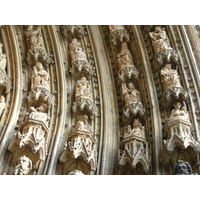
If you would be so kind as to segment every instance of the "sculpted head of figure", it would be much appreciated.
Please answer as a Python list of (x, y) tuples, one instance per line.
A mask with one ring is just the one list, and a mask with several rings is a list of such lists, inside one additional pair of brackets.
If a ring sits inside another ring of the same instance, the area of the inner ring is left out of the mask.
[(37, 69), (40, 71), (40, 70), (44, 69), (42, 63), (38, 62), (35, 63), (37, 64), (35, 64)]
[(180, 109), (182, 105), (180, 102), (178, 102), (173, 105), (175, 108), (176, 109)]
[(174, 164), (173, 169), (173, 175), (191, 175), (193, 173), (192, 170), (192, 169), (189, 163), (182, 160), (179, 160), (178, 162)]
[(161, 26), (156, 26), (155, 29), (156, 34), (157, 33), (162, 31)]
[(134, 84), (132, 83), (128, 83), (128, 86), (130, 90), (134, 90), (135, 88)]
[(171, 64), (170, 63), (166, 63), (164, 68), (167, 69), (171, 69)]
[(24, 155), (25, 156), (23, 156), (18, 159), (17, 166), (15, 168), (14, 174), (17, 175), (27, 175), (32, 168), (32, 162), (29, 158)]
[(125, 42), (124, 41), (121, 45), (121, 49), (126, 50), (127, 48), (127, 43)]
[(88, 119), (88, 116), (86, 115), (78, 115), (77, 117), (77, 121), (84, 121), (82, 122), (87, 123)]
[(85, 77), (81, 77), (80, 81), (81, 80), (82, 81), (86, 81), (86, 78)]
[(133, 128), (139, 127), (137, 126), (140, 125), (140, 121), (137, 117), (137, 119), (134, 119), (133, 126)]
[(39, 107), (38, 107), (35, 109), (39, 112), (46, 112), (47, 109), (47, 105), (46, 104), (42, 102)]
[(77, 170), (75, 170), (71, 172), (67, 175), (84, 175), (81, 171)]
[(27, 25), (26, 27), (28, 31), (31, 31), (33, 29), (33, 25)]

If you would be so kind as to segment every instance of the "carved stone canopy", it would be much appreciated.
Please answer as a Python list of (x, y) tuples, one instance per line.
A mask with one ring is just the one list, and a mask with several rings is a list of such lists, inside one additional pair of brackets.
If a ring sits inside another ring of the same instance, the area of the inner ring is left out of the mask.
[(127, 31), (123, 25), (109, 25), (110, 33), (110, 39), (112, 44), (117, 45), (117, 44), (118, 39), (121, 43), (124, 42), (129, 42), (129, 35)]
[(77, 116), (77, 121), (76, 125), (72, 131), (69, 135), (69, 139), (67, 143), (66, 141), (65, 147), (61, 156), (60, 155), (60, 160), (64, 165), (68, 165), (66, 163), (72, 160), (76, 160), (76, 162), (84, 162), (88, 165), (90, 166), (90, 170), (96, 170), (97, 160), (97, 154), (95, 145), (96, 141), (92, 128), (87, 122), (88, 116), (84, 115), (85, 116)]
[(118, 160), (119, 158), (119, 165), (123, 166), (127, 163), (128, 163), (134, 168), (136, 167), (137, 163), (141, 163), (143, 167), (145, 172), (146, 172), (149, 170), (150, 162), (150, 156), (148, 148), (148, 143), (147, 145), (146, 138), (144, 128), (140, 122), (139, 119), (134, 119), (133, 125), (133, 129), (132, 130), (130, 124), (126, 129), (122, 142), (123, 144), (123, 150), (120, 150)]
[(185, 102), (183, 102), (183, 107), (182, 104), (180, 102), (176, 102), (178, 103), (174, 104), (175, 109), (171, 111), (171, 114), (167, 122), (168, 136), (170, 139), (166, 142), (167, 150), (170, 152), (172, 152), (176, 146), (178, 146), (183, 149), (185, 149), (189, 146), (191, 146), (196, 153), (200, 152), (200, 146), (199, 142), (195, 141), (195, 140), (191, 133), (191, 123), (189, 118), (189, 114), (187, 110), (187, 108)]
[(83, 38), (85, 34), (84, 27), (81, 25), (62, 25), (61, 27), (61, 31), (65, 37), (67, 37), (69, 33), (74, 37), (74, 36), (78, 36), (79, 38)]

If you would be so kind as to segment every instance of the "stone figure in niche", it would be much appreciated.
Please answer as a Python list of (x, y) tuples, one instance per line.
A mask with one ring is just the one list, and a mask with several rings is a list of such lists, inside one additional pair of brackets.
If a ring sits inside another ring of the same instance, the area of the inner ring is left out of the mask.
[(185, 119), (183, 120), (190, 121), (189, 118), (189, 113), (188, 113), (186, 104), (183, 100), (183, 107), (182, 104), (179, 102), (175, 103), (174, 106), (176, 108), (171, 111), (171, 116), (170, 114), (169, 120), (176, 118)]
[(7, 54), (4, 54), (2, 49), (3, 45), (4, 44), (0, 43), (0, 94), (2, 94), (3, 90), (7, 89), (5, 90), (6, 94), (8, 94), (11, 88), (11, 83), (10, 79), (6, 73), (5, 69), (6, 67), (7, 62), (6, 55)]
[(119, 69), (121, 69), (128, 65), (134, 65), (133, 62), (133, 58), (131, 52), (129, 50), (126, 42), (123, 42), (121, 46), (121, 50), (119, 54), (117, 55), (118, 57), (117, 64), (118, 62)]
[(73, 170), (75, 171), (71, 171), (68, 175), (84, 175), (81, 171), (77, 170)]
[(5, 98), (2, 94), (0, 97), (0, 118), (4, 110), (6, 105), (5, 100)]
[(88, 124), (88, 116), (86, 115), (81, 116), (83, 115), (79, 116), (77, 116), (77, 121), (76, 125), (73, 130), (73, 132), (82, 131), (91, 132), (92, 130), (91, 126)]
[(178, 162), (174, 164), (173, 169), (173, 175), (191, 175), (193, 172), (191, 167), (189, 163), (182, 160), (179, 160)]
[(0, 43), (0, 69), (1, 69), (5, 72), (6, 65), (7, 61), (6, 56), (3, 52), (2, 49), (3, 45), (4, 44)]
[(26, 35), (29, 46), (29, 48), (44, 48), (44, 44), (41, 32), (41, 26), (39, 25), (38, 24), (36, 30), (35, 31), (33, 25), (27, 25), (26, 27), (26, 31), (25, 35)]
[(159, 52), (164, 51), (170, 49), (172, 49), (170, 45), (169, 39), (167, 35), (164, 27), (161, 28), (161, 26), (156, 26), (154, 32), (149, 32), (149, 34), (151, 38), (153, 45), (155, 53), (156, 55)]
[(152, 46), (153, 44), (154, 51), (156, 55), (156, 58), (161, 65), (165, 62), (171, 62), (172, 60), (176, 63), (178, 64), (178, 55), (172, 48), (170, 44), (169, 38), (168, 37), (165, 31), (165, 28), (160, 26), (156, 26), (154, 32), (149, 32), (150, 37), (152, 41)]
[(25, 120), (31, 120), (29, 119), (41, 121), (45, 123), (43, 124), (47, 124), (49, 120), (48, 116), (46, 112), (47, 112), (47, 106), (46, 104), (42, 102), (39, 107), (35, 108), (34, 107), (30, 107), (30, 113), (27, 113), (28, 118)]
[(86, 55), (86, 53), (82, 50), (81, 45), (81, 43), (76, 40), (78, 39), (73, 39), (71, 44), (69, 45), (70, 51), (72, 62), (79, 60), (87, 60)]
[(35, 66), (33, 68), (32, 84), (32, 88), (43, 87), (44, 87), (49, 90), (50, 88), (50, 77), (47, 71), (44, 70), (42, 63), (38, 62), (36, 62)]
[(133, 83), (129, 83), (128, 86), (129, 87), (126, 87), (126, 83), (122, 83), (122, 91), (124, 98), (125, 106), (134, 102), (141, 102), (140, 93), (135, 87)]
[(118, 30), (124, 30), (124, 28), (125, 30), (124, 25), (108, 25), (109, 27), (110, 33), (111, 33)]
[(164, 88), (164, 90), (168, 90), (167, 89), (176, 87), (178, 88), (182, 88), (180, 81), (180, 76), (179, 76), (177, 71), (176, 70), (171, 68), (171, 64), (165, 64), (165, 67), (159, 72), (161, 72), (162, 80)]
[(86, 81), (88, 80), (84, 77), (81, 78), (81, 79), (77, 81), (75, 92), (75, 100), (77, 100), (81, 98), (81, 97), (85, 97), (89, 99), (93, 98), (92, 97), (92, 91), (90, 87), (89, 81)]
[(144, 128), (145, 130), (144, 126), (141, 125), (143, 124), (141, 124), (139, 119), (134, 119), (133, 125), (133, 129), (132, 130), (130, 125), (128, 125), (127, 130), (124, 135), (124, 137), (127, 137), (133, 135), (141, 137), (144, 137), (145, 139), (145, 133)]
[(27, 175), (32, 168), (32, 162), (29, 158), (24, 155), (25, 156), (23, 156), (19, 158), (16, 166), (14, 171), (14, 175)]

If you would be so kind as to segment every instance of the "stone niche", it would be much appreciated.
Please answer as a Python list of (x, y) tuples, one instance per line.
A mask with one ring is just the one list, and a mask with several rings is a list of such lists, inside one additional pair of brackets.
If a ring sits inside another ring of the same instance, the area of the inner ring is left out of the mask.
[(71, 170), (70, 166), (72, 165), (73, 166), (75, 162), (77, 167), (77, 170), (81, 170), (84, 174), (88, 174), (91, 171), (95, 171), (96, 169), (97, 161), (97, 157), (96, 146), (95, 148), (96, 141), (95, 136), (92, 130), (92, 127), (88, 124), (87, 119), (88, 121), (88, 116), (86, 115), (82, 115), (84, 116), (77, 116), (77, 122), (73, 130), (69, 135), (68, 141), (66, 143), (62, 154), (60, 157), (60, 162), (64, 164), (64, 168), (63, 172), (64, 174), (68, 174)]
[(123, 150), (120, 150), (118, 155), (119, 165), (122, 166), (126, 165), (128, 163), (130, 164), (132, 168), (136, 168), (137, 163), (141, 163), (145, 172), (147, 173), (149, 171), (150, 161), (150, 154), (147, 143), (145, 133), (145, 127), (140, 123), (139, 119), (134, 119), (133, 126), (132, 130), (130, 125), (129, 124), (126, 128), (123, 138), (122, 142), (123, 144)]

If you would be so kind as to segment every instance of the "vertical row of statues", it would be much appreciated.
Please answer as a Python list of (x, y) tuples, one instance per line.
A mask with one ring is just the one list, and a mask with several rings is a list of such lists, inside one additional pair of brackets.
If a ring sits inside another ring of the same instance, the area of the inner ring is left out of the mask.
[(139, 76), (139, 70), (135, 67), (132, 54), (128, 48), (129, 44), (126, 42), (129, 42), (129, 35), (127, 31), (123, 25), (109, 25), (110, 33), (110, 41), (116, 46), (118, 39), (121, 44), (121, 49), (117, 56), (118, 78), (118, 82), (121, 87), (123, 102), (123, 109), (124, 129), (123, 138), (121, 142), (122, 149), (119, 152), (118, 159), (119, 167), (122, 168), (127, 164), (131, 166), (132, 168), (136, 168), (139, 162), (142, 166), (146, 174), (149, 170), (150, 164), (150, 155), (146, 138), (145, 128), (142, 122), (144, 123), (144, 116), (146, 111), (143, 106), (140, 91), (136, 88), (136, 84), (139, 88), (138, 80)]
[(0, 117), (1, 117), (6, 106), (6, 93), (7, 95), (10, 91), (11, 87), (11, 82), (9, 77), (6, 72), (6, 68), (7, 62), (6, 55), (7, 54), (3, 53), (3, 45), (4, 44), (0, 43)]
[(71, 63), (71, 67), (70, 71), (72, 75), (76, 82), (74, 90), (74, 101), (72, 110), (76, 119), (76, 123), (75, 126), (69, 134), (68, 139), (65, 144), (64, 149), (60, 157), (60, 161), (63, 165), (63, 174), (74, 175), (87, 175), (96, 170), (97, 164), (97, 157), (96, 140), (91, 121), (96, 114), (96, 108), (93, 99), (93, 94), (92, 87), (89, 80), (90, 80), (93, 73), (92, 69), (88, 61), (86, 52), (83, 49), (81, 43), (84, 40), (80, 40), (85, 37), (84, 36), (83, 26), (75, 26), (72, 25), (68, 26), (62, 27), (66, 34), (71, 34), (73, 38), (69, 46), (69, 50)]
[[(186, 105), (188, 95), (186, 90), (182, 87), (180, 77), (178, 73), (177, 69), (180, 65), (177, 52), (171, 47), (170, 41), (166, 33), (165, 27), (156, 26), (152, 32), (148, 32), (151, 39), (156, 59), (158, 60), (159, 70), (161, 67), (160, 74), (162, 83), (163, 91), (163, 95), (165, 102), (165, 107), (171, 108), (171, 105), (173, 105), (174, 109), (172, 109), (170, 115), (166, 121), (166, 125), (167, 135), (168, 140), (163, 142), (166, 144), (167, 152), (168, 150), (169, 154), (173, 154), (175, 147), (181, 148), (186, 150), (190, 145), (196, 153), (200, 152), (200, 146), (198, 142), (194, 138), (191, 132), (192, 125), (190, 119), (189, 113), (187, 110), (187, 103)], [(176, 165), (180, 164), (180, 163), (185, 161), (177, 161)], [(181, 174), (177, 172), (172, 173), (177, 174)]]
[(45, 160), (47, 153), (47, 145), (46, 141), (49, 131), (49, 123), (50, 119), (48, 113), (52, 103), (52, 96), (50, 86), (50, 74), (44, 69), (44, 65), (47, 69), (52, 60), (50, 55), (45, 48), (43, 39), (42, 34), (41, 26), (26, 25), (25, 35), (27, 40), (28, 51), (27, 54), (27, 64), (30, 69), (32, 74), (29, 94), (27, 98), (28, 100), (29, 112), (27, 112), (26, 116), (23, 122), (21, 123), (20, 130), (16, 132), (8, 148), (8, 149), (12, 154), (12, 162), (15, 166), (14, 175), (27, 175), (32, 171), (37, 169), (39, 163)]

